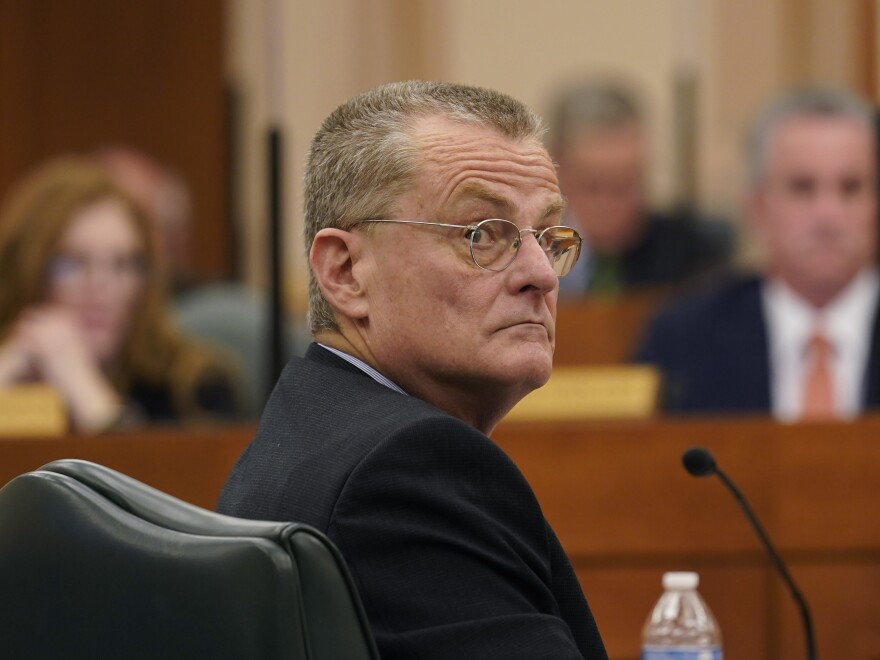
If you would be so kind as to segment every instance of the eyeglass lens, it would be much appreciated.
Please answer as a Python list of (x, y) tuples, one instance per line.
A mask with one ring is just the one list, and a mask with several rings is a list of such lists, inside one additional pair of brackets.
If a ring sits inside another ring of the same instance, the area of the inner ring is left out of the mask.
[[(514, 224), (508, 221), (499, 219), (489, 219), (481, 222), (468, 231), (471, 253), (475, 263), (486, 270), (499, 271), (508, 267), (516, 256), (523, 240), (521, 230)], [(568, 227), (557, 226), (548, 228), (535, 234), (540, 246), (547, 255), (557, 276), (561, 277), (569, 272), (579, 256), (580, 248), (580, 239), (576, 231)]]
[(146, 272), (146, 265), (144, 259), (139, 255), (116, 255), (108, 259), (93, 259), (80, 255), (63, 253), (54, 257), (50, 263), (48, 273), (51, 280), (56, 283), (74, 286), (80, 286), (91, 277), (99, 273), (117, 283), (126, 283), (142, 279)]

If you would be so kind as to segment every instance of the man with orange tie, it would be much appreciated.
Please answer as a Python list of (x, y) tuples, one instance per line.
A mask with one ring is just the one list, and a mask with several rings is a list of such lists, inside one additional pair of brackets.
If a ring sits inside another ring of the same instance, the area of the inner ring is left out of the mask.
[(847, 92), (824, 89), (803, 89), (783, 95), (762, 111), (751, 126), (747, 144), (749, 191), (747, 211), (753, 232), (765, 255), (765, 268), (760, 276), (740, 277), (671, 303), (650, 324), (636, 359), (659, 366), (664, 376), (666, 409), (684, 412), (769, 412), (783, 420), (853, 417), (869, 407), (880, 406), (880, 333), (877, 320), (879, 282), (876, 266), (877, 238), (877, 172), (873, 116), (869, 105)]

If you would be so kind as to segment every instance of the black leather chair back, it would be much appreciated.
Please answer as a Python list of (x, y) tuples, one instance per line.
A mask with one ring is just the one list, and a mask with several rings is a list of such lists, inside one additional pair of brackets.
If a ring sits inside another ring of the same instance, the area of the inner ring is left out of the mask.
[(357, 593), (340, 554), (323, 534), (303, 524), (247, 521), (221, 515), (190, 505), (108, 468), (83, 461), (57, 461), (9, 482), (0, 492), (0, 657), (22, 659), (155, 658), (379, 660)]

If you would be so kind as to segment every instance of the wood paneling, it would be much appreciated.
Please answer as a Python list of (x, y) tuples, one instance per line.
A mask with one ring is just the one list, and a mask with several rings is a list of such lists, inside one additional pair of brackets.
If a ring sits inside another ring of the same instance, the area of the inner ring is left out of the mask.
[(111, 144), (129, 144), (147, 152), (179, 171), (191, 186), (194, 199), (195, 235), (192, 259), (196, 272), (203, 277), (225, 276), (230, 266), (227, 197), (229, 171), (224, 86), (224, 4), (213, 0), (91, 0), (82, 3), (65, 0), (0, 0), (0, 195), (31, 166), (60, 153), (88, 151)]
[[(714, 478), (694, 479), (681, 468), (681, 453), (696, 443), (710, 448), (725, 471), (740, 485), (771, 535), (811, 605), (820, 657), (864, 660), (880, 658), (880, 448), (880, 416), (847, 423), (781, 425), (766, 419), (665, 419), (637, 422), (506, 423), (500, 426), (494, 438), (522, 469), (568, 554), (585, 590), (613, 660), (639, 658), (640, 632), (649, 611), (660, 594), (662, 573), (668, 570), (697, 570), (701, 577), (700, 591), (720, 622), (727, 660), (793, 660), (804, 657), (804, 642), (796, 610), (733, 499)], [(0, 483), (59, 457), (79, 457), (102, 463), (200, 506), (212, 507), (232, 465), (253, 434), (252, 427), (154, 431), (96, 438), (69, 438), (58, 440), (0, 440)]]
[(659, 305), (670, 293), (665, 289), (653, 289), (605, 299), (601, 297), (589, 298), (580, 301), (560, 302), (557, 313), (554, 365), (562, 366), (621, 364), (630, 360), (646, 324)]
[(880, 468), (880, 417), (847, 424), (782, 425), (762, 419), (582, 423), (502, 424), (495, 439), (523, 470), (580, 577), (613, 658), (637, 658), (640, 630), (653, 602), (659, 597), (661, 575), (666, 570), (697, 570), (702, 576), (701, 591), (719, 620), (725, 640), (725, 658), (792, 660), (805, 656), (803, 637), (796, 611), (732, 497), (713, 479), (693, 479), (681, 467), (681, 455), (687, 447), (698, 444), (710, 448), (725, 471), (739, 484), (775, 542), (812, 607), (820, 656), (865, 660), (880, 657), (880, 491), (877, 485)]
[(857, 37), (861, 58), (858, 63), (860, 67), (859, 75), (860, 89), (868, 99), (876, 104), (880, 99), (878, 92), (878, 59), (880, 55), (878, 51), (878, 17), (878, 0), (857, 0), (858, 4), (857, 19)]
[(174, 429), (137, 432), (88, 438), (76, 437), (57, 439), (0, 439), (0, 485), (20, 474), (36, 469), (53, 460), (64, 458), (76, 458), (92, 461), (120, 471), (179, 498), (212, 510), (228, 475), (241, 452), (253, 436), (254, 429), (248, 426), (238, 427), (219, 426), (196, 429)]

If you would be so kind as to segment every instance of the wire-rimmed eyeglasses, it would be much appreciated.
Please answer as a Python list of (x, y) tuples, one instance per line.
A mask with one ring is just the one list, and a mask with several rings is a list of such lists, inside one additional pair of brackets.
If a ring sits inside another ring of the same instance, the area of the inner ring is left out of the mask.
[(482, 269), (495, 272), (503, 271), (512, 264), (522, 243), (522, 235), (528, 233), (533, 234), (539, 245), (547, 256), (557, 276), (562, 277), (568, 273), (576, 262), (580, 254), (582, 239), (575, 229), (565, 226), (553, 226), (540, 230), (529, 228), (521, 229), (511, 221), (500, 219), (486, 219), (474, 224), (462, 225), (413, 220), (381, 219), (365, 219), (356, 224), (379, 223), (387, 223), (445, 227), (459, 229), (469, 244), (470, 253), (475, 265)]

